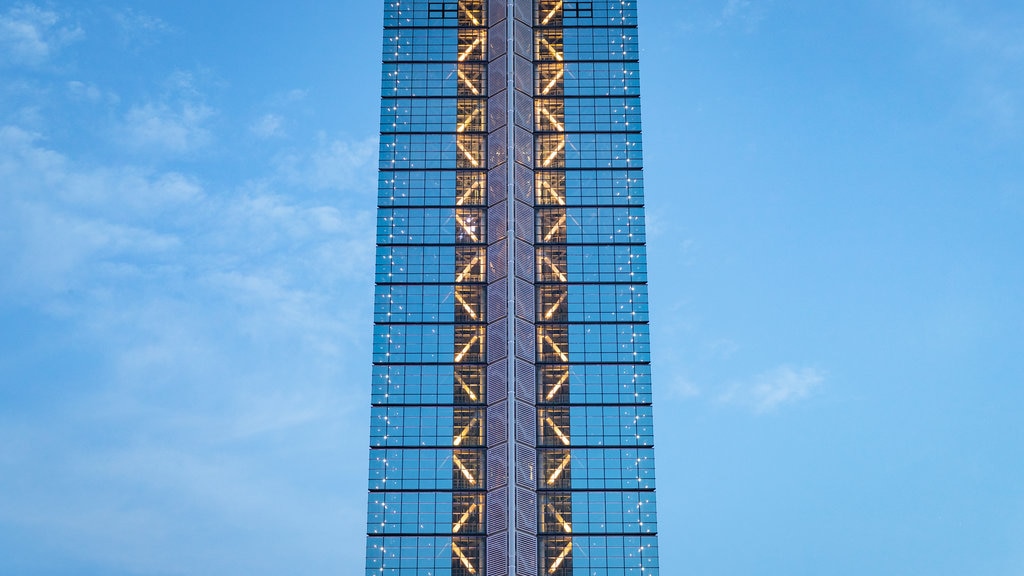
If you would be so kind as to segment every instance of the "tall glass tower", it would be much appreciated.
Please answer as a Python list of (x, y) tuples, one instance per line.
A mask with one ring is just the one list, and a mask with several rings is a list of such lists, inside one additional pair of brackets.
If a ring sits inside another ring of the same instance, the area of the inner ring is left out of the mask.
[(641, 147), (636, 0), (563, 1), (557, 0), (389, 0), (385, 1), (367, 554), (366, 576), (572, 576), (658, 575)]

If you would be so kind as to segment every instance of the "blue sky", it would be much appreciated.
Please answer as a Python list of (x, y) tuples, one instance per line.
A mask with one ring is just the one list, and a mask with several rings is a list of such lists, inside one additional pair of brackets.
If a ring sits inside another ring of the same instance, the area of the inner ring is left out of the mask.
[[(662, 573), (700, 576), (912, 574), (1018, 576), (1024, 573), (1024, 372), (1024, 4), (1006, 1), (644, 0), (640, 6)], [(362, 574), (381, 6), (379, 2), (223, 2), (3, 2), (0, 6), (0, 573), (41, 575)]]

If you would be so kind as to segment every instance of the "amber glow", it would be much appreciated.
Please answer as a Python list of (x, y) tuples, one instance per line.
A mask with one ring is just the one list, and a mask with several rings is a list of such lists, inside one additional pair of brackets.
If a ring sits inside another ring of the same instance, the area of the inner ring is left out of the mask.
[(560, 296), (558, 300), (549, 308), (545, 314), (545, 319), (551, 319), (554, 314), (565, 300), (567, 297), (567, 292), (563, 292)]
[(564, 68), (561, 68), (549, 82), (542, 90), (542, 95), (547, 95), (557, 84), (564, 76)]
[(461, 351), (455, 356), (455, 362), (461, 362), (480, 338), (479, 334), (472, 336), (469, 342), (465, 344)]
[(572, 543), (573, 542), (569, 541), (559, 555), (552, 564), (548, 571), (552, 575), (564, 561), (572, 549)]
[(568, 466), (570, 462), (571, 458), (571, 454), (567, 452), (565, 456), (562, 460), (559, 465), (552, 473), (547, 480), (547, 485), (553, 485), (556, 481), (562, 474)]
[(549, 344), (552, 348), (556, 354), (558, 354), (563, 362), (568, 362), (568, 358), (567, 354), (563, 351), (559, 345), (553, 341), (553, 340), (549, 335), (545, 334), (544, 338)]
[(478, 35), (476, 39), (462, 52), (458, 58), (458, 62), (463, 62), (469, 57), (476, 46), (480, 45), (483, 40), (483, 35)]
[(563, 2), (560, 0), (555, 5), (549, 13), (545, 17), (540, 24), (547, 25), (557, 13), (562, 6)]
[(471, 485), (476, 485), (476, 480), (471, 471), (464, 465), (459, 457), (455, 454), (453, 454), (453, 461), (459, 469), (462, 474)]
[(453, 533), (458, 533), (465, 525), (468, 522), (472, 515), (477, 509), (478, 505), (474, 503), (467, 510), (459, 519), (453, 526)]
[(554, 125), (557, 131), (562, 132), (564, 131), (564, 127), (552, 113), (545, 107), (541, 107), (541, 111), (544, 116)]
[(558, 154), (564, 150), (566, 143), (564, 138), (560, 138), (557, 145), (544, 159), (543, 164), (545, 167), (550, 166), (553, 161), (557, 158)]
[(566, 533), (571, 533), (572, 531), (571, 525), (569, 524), (561, 514), (550, 502), (547, 506), (552, 513), (560, 524)]
[(563, 227), (566, 222), (567, 216), (564, 214), (562, 214), (559, 219), (549, 230), (543, 239), (545, 242), (549, 242), (557, 233), (563, 230), (562, 226)]
[(466, 148), (460, 140), (456, 141), (457, 146), (462, 153), (465, 158), (470, 162), (473, 167), (479, 167), (479, 160), (475, 157), (471, 151)]
[(479, 95), (480, 91), (478, 87), (473, 83), (471, 78), (469, 78), (460, 68), (457, 72), (458, 76), (463, 82), (470, 91), (475, 95)]
[(458, 373), (455, 373), (455, 377), (456, 381), (460, 384), (462, 390), (464, 390), (469, 398), (474, 402), (478, 400), (478, 396), (476, 394), (473, 390)]
[(456, 290), (455, 297), (465, 310), (470, 316), (474, 320), (478, 319), (477, 314), (474, 308), (460, 294)]
[(567, 278), (560, 270), (554, 262), (548, 257), (544, 256), (543, 258), (544, 262), (548, 264), (554, 274), (558, 277), (561, 282), (566, 282)]
[(452, 544), (452, 549), (456, 554), (459, 558), (461, 562), (471, 574), (475, 574), (476, 570), (469, 558), (465, 555), (459, 546), (453, 541)]
[(561, 430), (553, 420), (553, 419), (549, 417), (544, 420), (551, 428), (555, 434), (564, 445), (569, 445), (570, 441), (569, 437)]
[(466, 276), (471, 274), (473, 267), (477, 265), (480, 261), (479, 256), (475, 256), (470, 262), (460, 273), (456, 278), (456, 282), (462, 282)]
[(546, 400), (552, 400), (555, 395), (569, 378), (569, 373), (567, 370), (556, 383), (555, 383), (546, 396)]
[(458, 447), (465, 439), (470, 433), (473, 427), (477, 424), (479, 420), (477, 418), (473, 418), (454, 439), (453, 444)]

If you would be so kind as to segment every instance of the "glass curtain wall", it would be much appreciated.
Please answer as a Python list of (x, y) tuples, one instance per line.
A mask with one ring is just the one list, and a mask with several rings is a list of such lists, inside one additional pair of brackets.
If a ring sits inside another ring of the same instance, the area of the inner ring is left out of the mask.
[(461, 576), (483, 573), (486, 469), (484, 454), (486, 383), (486, 238), (487, 31), (485, 1), (464, 0), (457, 2), (388, 2), (385, 9), (377, 234), (373, 386), (366, 574), (387, 576), (440, 574)]
[(566, 2), (555, 0), (534, 1), (535, 242), (536, 264), (538, 491), (541, 572), (557, 576), (658, 574), (650, 373), (636, 11), (635, 1)]
[(569, 2), (557, 0), (388, 0), (385, 5), (367, 555), (366, 574), (392, 576), (642, 576), (658, 574), (636, 8), (636, 0)]

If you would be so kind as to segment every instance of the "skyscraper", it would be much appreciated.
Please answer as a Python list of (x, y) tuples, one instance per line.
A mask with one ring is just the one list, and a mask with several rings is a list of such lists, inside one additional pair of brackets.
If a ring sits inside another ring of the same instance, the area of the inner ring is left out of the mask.
[(367, 557), (367, 576), (658, 575), (636, 20), (636, 0), (565, 2), (558, 0), (389, 0), (385, 2)]

